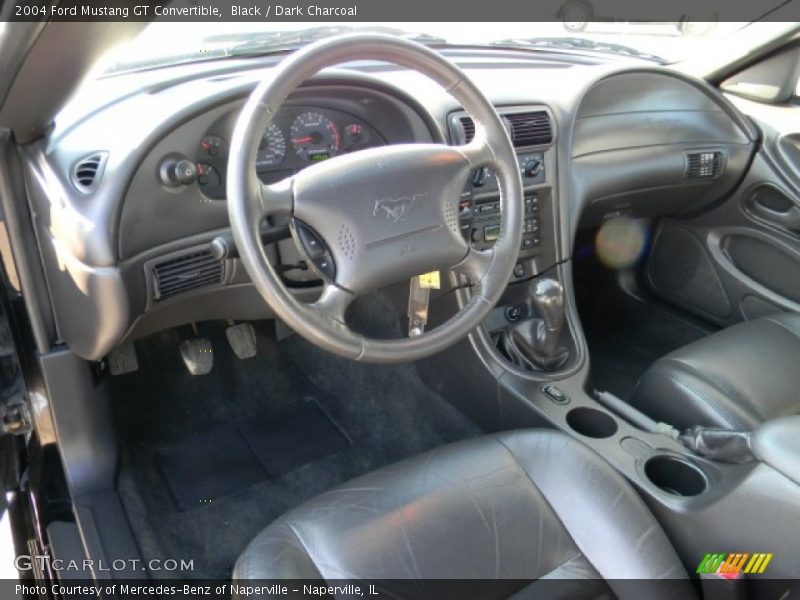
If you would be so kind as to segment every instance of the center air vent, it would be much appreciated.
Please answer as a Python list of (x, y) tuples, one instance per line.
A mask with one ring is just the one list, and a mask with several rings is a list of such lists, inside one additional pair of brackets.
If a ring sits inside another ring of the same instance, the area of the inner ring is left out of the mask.
[(459, 119), (462, 128), (464, 144), (467, 144), (474, 139), (475, 133), (475, 127), (474, 122), (472, 118), (468, 116), (464, 116)]
[(690, 179), (705, 178), (715, 178), (720, 174), (722, 165), (722, 153), (717, 151), (704, 151), (700, 152), (687, 153), (687, 160), (686, 177)]
[(511, 135), (514, 147), (520, 147), (552, 143), (553, 136), (551, 123), (547, 113), (543, 111), (537, 111), (535, 112), (519, 113), (504, 115), (511, 127)]
[(221, 283), (224, 277), (224, 267), (223, 262), (215, 259), (210, 250), (199, 250), (165, 260), (156, 264), (152, 270), (154, 299), (160, 301), (188, 291)]
[[(531, 111), (516, 113), (505, 113), (501, 116), (507, 124), (514, 147), (517, 148), (547, 144), (551, 143), (553, 139), (553, 132), (551, 120), (547, 112), (543, 111)], [(475, 137), (475, 125), (471, 117), (462, 115), (459, 119), (462, 136), (462, 143), (468, 143)]]
[(88, 194), (95, 190), (99, 183), (102, 176), (108, 155), (108, 152), (98, 152), (82, 159), (73, 166), (71, 177), (72, 184), (78, 191), (84, 194)]

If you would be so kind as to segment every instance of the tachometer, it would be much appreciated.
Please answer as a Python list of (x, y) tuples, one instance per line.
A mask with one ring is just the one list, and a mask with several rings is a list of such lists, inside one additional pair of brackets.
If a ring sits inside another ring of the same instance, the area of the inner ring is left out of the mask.
[(257, 170), (261, 170), (279, 165), (284, 160), (286, 153), (286, 143), (284, 135), (280, 128), (275, 123), (271, 123), (265, 132), (259, 145), (256, 157), (256, 166)]
[(338, 154), (341, 145), (339, 132), (336, 126), (329, 118), (318, 112), (305, 112), (296, 117), (291, 127), (291, 140), (295, 150), (299, 156), (310, 162), (324, 160)]

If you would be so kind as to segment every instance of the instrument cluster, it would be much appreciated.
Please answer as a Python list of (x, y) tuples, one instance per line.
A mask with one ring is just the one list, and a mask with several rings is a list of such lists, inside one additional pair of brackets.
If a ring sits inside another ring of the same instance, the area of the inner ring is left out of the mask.
[[(337, 110), (294, 106), (281, 109), (264, 132), (257, 153), (254, 167), (263, 182), (271, 183), (287, 177), (312, 164), (340, 155), (384, 144), (384, 140), (375, 129), (362, 120)], [(196, 163), (198, 185), (205, 196), (214, 200), (225, 200), (225, 177), (228, 155), (228, 142), (233, 126), (233, 117), (226, 117), (213, 126), (200, 141)]]

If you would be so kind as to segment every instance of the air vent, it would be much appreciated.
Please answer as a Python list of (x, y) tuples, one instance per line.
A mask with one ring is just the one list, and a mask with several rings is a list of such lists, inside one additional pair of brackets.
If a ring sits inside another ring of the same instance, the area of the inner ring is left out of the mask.
[[(548, 114), (543, 111), (534, 111), (530, 112), (502, 114), (502, 117), (507, 124), (512, 141), (515, 148), (547, 144), (551, 143), (553, 139), (552, 124)], [(468, 116), (459, 117), (462, 133), (462, 143), (468, 143), (475, 137), (475, 126), (473, 120)]]
[(549, 117), (547, 113), (543, 111), (509, 114), (505, 115), (505, 117), (511, 125), (511, 135), (514, 147), (521, 147), (545, 144), (551, 143), (553, 138), (552, 125)]
[(160, 301), (188, 291), (221, 283), (224, 276), (224, 267), (223, 262), (215, 259), (210, 250), (201, 250), (172, 258), (156, 264), (153, 268), (153, 280), (154, 300)]
[(690, 179), (707, 178), (715, 178), (720, 174), (722, 163), (722, 152), (709, 151), (707, 152), (696, 152), (687, 154), (687, 164), (686, 177)]
[(471, 117), (465, 116), (459, 119), (461, 124), (463, 135), (463, 143), (467, 144), (474, 139), (475, 133), (475, 126), (473, 121)]
[(80, 192), (84, 194), (88, 194), (94, 191), (99, 184), (103, 173), (108, 156), (108, 152), (97, 152), (78, 161), (73, 167), (71, 180), (74, 187)]

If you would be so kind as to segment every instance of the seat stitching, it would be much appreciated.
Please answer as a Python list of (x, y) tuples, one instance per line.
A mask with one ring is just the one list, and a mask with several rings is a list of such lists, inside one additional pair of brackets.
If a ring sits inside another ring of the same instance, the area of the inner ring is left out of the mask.
[(783, 329), (787, 332), (793, 337), (797, 340), (800, 340), (800, 335), (795, 331), (790, 328), (785, 324), (780, 321), (774, 319), (770, 317), (766, 317), (765, 320)]
[(314, 568), (318, 574), (320, 579), (324, 581), (327, 581), (321, 571), (316, 562), (309, 551), (307, 546), (292, 523), (288, 519), (284, 519), (284, 522), (293, 534), (299, 543), (303, 551), (308, 558), (309, 561)]
[(733, 427), (747, 427), (721, 406), (718, 402), (714, 400), (698, 388), (692, 385), (685, 379), (677, 375), (671, 375), (669, 378), (676, 384), (683, 387), (698, 396), (703, 400), (723, 418), (727, 423)]
[[(499, 436), (494, 436), (494, 438), (510, 456), (517, 467), (524, 475), (525, 477), (539, 494), (545, 503), (550, 509), (556, 519), (561, 525), (562, 529), (571, 540), (577, 549), (579, 554), (582, 554), (598, 574), (602, 575), (597, 567), (589, 558), (586, 554), (582, 552), (580, 546), (572, 535), (569, 529), (563, 521), (560, 516), (544, 493), (536, 484), (529, 473), (519, 461), (517, 457), (513, 452)], [(542, 575), (538, 575), (536, 579), (541, 579)], [(575, 557), (569, 559), (573, 560)]]
[[(549, 571), (537, 577), (537, 579), (541, 579), (563, 568), (570, 563), (579, 558), (583, 557), (589, 562), (585, 555), (579, 549), (576, 554), (569, 558), (559, 565), (556, 566)], [(593, 564), (591, 568), (594, 568)]]
[(673, 362), (699, 379), (712, 386), (717, 388), (726, 395), (736, 399), (738, 405), (745, 405), (750, 404), (749, 399), (744, 397), (734, 388), (704, 371), (699, 369), (679, 358), (674, 357), (669, 359), (669, 362)]
[[(756, 409), (753, 403), (749, 399), (742, 396), (739, 392), (708, 374), (677, 358), (670, 358), (668, 362), (673, 362), (705, 383), (717, 388), (724, 394), (735, 400), (735, 404), (743, 410), (751, 412), (755, 419), (763, 421), (767, 419)], [(730, 415), (736, 422), (730, 424), (741, 426), (750, 427), (731, 413), (726, 411), (720, 404), (709, 397), (699, 390), (693, 387), (683, 378), (685, 386), (694, 391), (705, 399), (725, 415)], [(679, 375), (671, 375), (675, 378)]]

